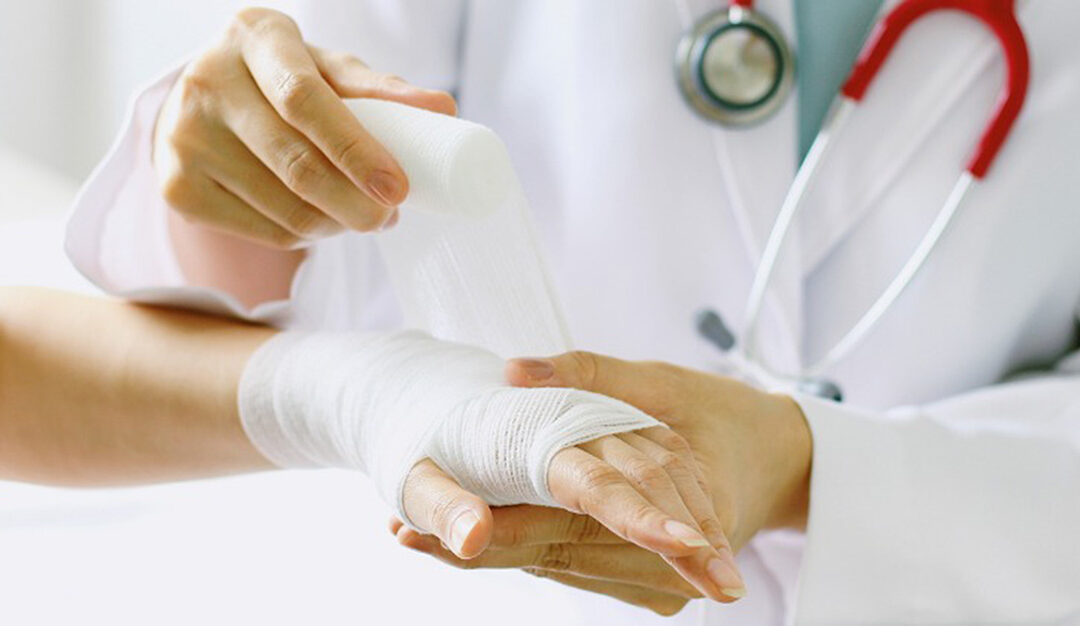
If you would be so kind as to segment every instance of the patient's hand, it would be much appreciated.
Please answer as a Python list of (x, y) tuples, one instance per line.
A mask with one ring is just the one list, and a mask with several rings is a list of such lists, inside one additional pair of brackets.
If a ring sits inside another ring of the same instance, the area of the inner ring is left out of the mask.
[[(808, 504), (811, 446), (809, 430), (798, 406), (788, 397), (765, 393), (730, 379), (660, 363), (633, 363), (587, 353), (571, 353), (549, 359), (511, 361), (507, 371), (512, 384), (526, 387), (557, 386), (575, 387), (618, 398), (665, 422), (689, 443), (724, 533), (731, 543), (722, 545), (721, 554), (728, 558), (763, 528), (804, 526)], [(520, 567), (570, 585), (604, 594), (663, 613), (673, 613), (700, 591), (683, 584), (662, 558), (622, 541), (585, 518), (539, 507), (511, 507), (495, 510), (495, 536), (487, 552), (466, 564), (430, 540), (407, 529), (396, 529), (400, 543), (463, 567)]]
[[(597, 534), (609, 542), (637, 549), (680, 581), (682, 589), (728, 603), (743, 595), (744, 587), (700, 471), (685, 441), (667, 428), (656, 427), (629, 433), (607, 436), (558, 452), (550, 465), (548, 483), (554, 499), (569, 510), (592, 517), (578, 517), (604, 532)], [(476, 567), (508, 562), (489, 550), (478, 556), (492, 532), (492, 516), (483, 501), (466, 492), (428, 459), (417, 465), (406, 483), (405, 510), (418, 526), (431, 530), (454, 549), (440, 548), (436, 554), (455, 564), (473, 563), (466, 558), (474, 557)], [(522, 537), (512, 524), (495, 522), (491, 548), (502, 552), (511, 542), (507, 538)], [(496, 520), (512, 510), (543, 512), (536, 525), (552, 518), (545, 512), (571, 513), (543, 507), (520, 506), (496, 509)], [(413, 530), (403, 529), (402, 540), (421, 537)], [(424, 536), (431, 546), (442, 546), (438, 538)], [(512, 566), (529, 566), (531, 562), (511, 559)], [(395, 521), (395, 532), (404, 525)]]
[(429, 555), (459, 569), (508, 568), (522, 569), (528, 573), (592, 592), (607, 595), (632, 605), (643, 607), (663, 615), (672, 615), (681, 610), (690, 599), (700, 598), (704, 595), (681, 576), (660, 556), (623, 540), (590, 517), (552, 508), (521, 505), (494, 509), (494, 535), (486, 551), (474, 559), (460, 559), (434, 536), (421, 534), (404, 526), (399, 520), (392, 520), (390, 528), (403, 546)]

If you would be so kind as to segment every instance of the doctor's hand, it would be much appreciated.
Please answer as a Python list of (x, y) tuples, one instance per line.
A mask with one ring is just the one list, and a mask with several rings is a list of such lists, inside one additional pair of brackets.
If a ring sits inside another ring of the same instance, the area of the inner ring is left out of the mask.
[(326, 51), (305, 43), (296, 24), (288, 16), (272, 10), (252, 8), (238, 12), (222, 40), (188, 65), (176, 83), (160, 112), (154, 132), (153, 160), (164, 199), (186, 220), (282, 250), (347, 229), (370, 231), (394, 225), (397, 208), (409, 192), (407, 177), (391, 155), (363, 128), (341, 99), (363, 97), (391, 100), (453, 116), (457, 108), (449, 93), (415, 87), (397, 77), (368, 68), (362, 61), (349, 55)]
[[(732, 550), (737, 551), (763, 528), (804, 527), (808, 507), (811, 446), (809, 429), (799, 407), (788, 397), (765, 393), (734, 380), (661, 363), (633, 363), (580, 351), (551, 358), (510, 361), (507, 371), (512, 384), (527, 387), (564, 386), (581, 388), (621, 399), (665, 422), (689, 444), (702, 471), (716, 511)], [(668, 615), (679, 610), (689, 599), (700, 596), (659, 557), (604, 532), (594, 521), (562, 511), (532, 507), (511, 507), (495, 510), (495, 534), (488, 551), (465, 563), (430, 539), (406, 529), (397, 529), (400, 543), (462, 568), (519, 568), (569, 585), (609, 596)]]

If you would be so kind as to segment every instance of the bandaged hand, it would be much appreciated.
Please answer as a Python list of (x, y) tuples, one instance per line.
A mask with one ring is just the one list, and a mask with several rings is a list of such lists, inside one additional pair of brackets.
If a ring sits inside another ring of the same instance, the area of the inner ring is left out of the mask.
[[(634, 363), (582, 351), (544, 359), (515, 360), (508, 363), (508, 379), (515, 385), (532, 388), (569, 387), (601, 393), (625, 401), (661, 419), (692, 448), (722, 526), (722, 533), (731, 543), (716, 543), (722, 553), (730, 557), (763, 528), (803, 528), (807, 514), (811, 452), (810, 431), (798, 406), (787, 396), (766, 393), (729, 378), (660, 363)], [(442, 548), (437, 541), (394, 522), (391, 526), (401, 544), (461, 568), (519, 568), (573, 587), (609, 596), (668, 616), (702, 593), (688, 584), (664, 559), (609, 532), (589, 518), (562, 511), (528, 506), (495, 509), (495, 534), (486, 552), (468, 562)]]
[(505, 384), (503, 360), (481, 349), (436, 340), (417, 332), (382, 334), (284, 333), (264, 344), (249, 361), (240, 385), (239, 402), (243, 425), (255, 447), (281, 467), (346, 467), (370, 473), (382, 495), (413, 528), (436, 534), (462, 557), (474, 556), (485, 547), (493, 527), (489, 505), (530, 504), (561, 507), (593, 517), (617, 537), (663, 557), (702, 594), (726, 600), (743, 585), (731, 559), (712, 545), (727, 545), (710, 499), (686, 442), (646, 414), (622, 402), (595, 393), (570, 389), (515, 389)]

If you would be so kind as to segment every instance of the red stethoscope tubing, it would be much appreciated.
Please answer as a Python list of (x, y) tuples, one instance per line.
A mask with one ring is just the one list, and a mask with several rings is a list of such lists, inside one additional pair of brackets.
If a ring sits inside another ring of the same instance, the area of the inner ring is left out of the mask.
[[(848, 79), (841, 89), (843, 95), (857, 102), (861, 100), (902, 34), (913, 22), (937, 10), (952, 10), (965, 13), (978, 19), (993, 32), (1000, 44), (1007, 66), (1006, 81), (988, 126), (984, 130), (966, 168), (977, 180), (984, 177), (1007, 138), (1023, 106), (1030, 77), (1030, 60), (1025, 38), (1016, 18), (1015, 0), (903, 0), (876, 24), (858, 57)], [(754, 0), (732, 0), (731, 5), (752, 9)]]
[[(765, 296), (785, 239), (834, 137), (845, 124), (904, 31), (916, 20), (938, 10), (955, 10), (976, 17), (994, 33), (1000, 43), (1007, 66), (1006, 80), (990, 122), (985, 128), (970, 161), (940, 211), (908, 260), (887, 287), (851, 329), (815, 364), (803, 370), (817, 376), (837, 362), (864, 338), (910, 284), (950, 225), (973, 182), (984, 177), (1007, 138), (1023, 106), (1030, 77), (1029, 56), (1025, 38), (1016, 19), (1015, 0), (902, 0), (875, 26), (836, 102), (799, 169), (779, 211), (767, 241), (752, 284), (744, 319), (740, 355), (746, 363), (753, 363), (756, 349), (755, 332)], [(786, 376), (772, 373), (763, 363), (759, 369), (779, 379)], [(751, 1), (736, 3), (748, 9)]]
[(1015, 0), (904, 0), (877, 23), (858, 57), (849, 78), (840, 91), (853, 101), (860, 101), (904, 31), (915, 21), (937, 10), (951, 10), (963, 12), (978, 19), (994, 33), (1002, 49), (1007, 68), (1006, 80), (989, 124), (984, 130), (966, 169), (977, 179), (984, 177), (1008, 136), (1022, 108), (1026, 96), (1030, 73), (1029, 53), (1024, 36), (1015, 16)]

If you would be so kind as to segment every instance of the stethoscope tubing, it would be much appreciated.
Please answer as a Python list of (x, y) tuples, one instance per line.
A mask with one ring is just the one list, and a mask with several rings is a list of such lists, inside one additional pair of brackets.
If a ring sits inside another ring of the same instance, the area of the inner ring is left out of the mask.
[[(766, 387), (801, 387), (816, 382), (839, 391), (838, 387), (818, 377), (845, 357), (872, 331), (914, 279), (949, 228), (975, 182), (983, 178), (1009, 135), (1026, 97), (1029, 78), (1029, 56), (1025, 39), (1016, 18), (1016, 0), (904, 0), (890, 11), (874, 28), (849, 77), (789, 188), (765, 245), (748, 297), (740, 340), (728, 350), (731, 363), (760, 381)], [(970, 161), (959, 177), (931, 225), (899, 272), (859, 319), (819, 360), (804, 368), (796, 375), (779, 372), (768, 366), (758, 353), (757, 334), (765, 298), (791, 228), (817, 178), (817, 172), (869, 86), (903, 32), (916, 20), (939, 9), (951, 9), (968, 13), (983, 22), (998, 38), (1007, 67), (1006, 83), (994, 113), (982, 136)], [(732, 3), (750, 9), (753, 0)]]

